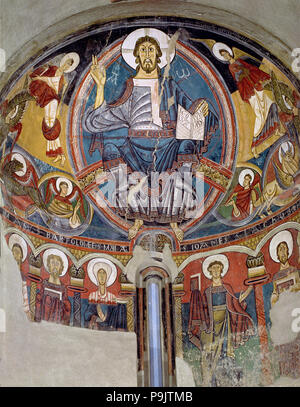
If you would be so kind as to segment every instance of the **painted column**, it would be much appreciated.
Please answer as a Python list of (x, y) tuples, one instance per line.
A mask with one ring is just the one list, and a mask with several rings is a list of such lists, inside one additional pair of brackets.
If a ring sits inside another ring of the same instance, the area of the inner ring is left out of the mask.
[(272, 384), (274, 380), (269, 354), (269, 345), (264, 306), (263, 291), (263, 285), (267, 283), (271, 275), (266, 273), (263, 254), (259, 253), (258, 257), (253, 257), (249, 256), (247, 259), (248, 274), (248, 278), (245, 282), (245, 285), (250, 285), (254, 286), (254, 290), (256, 309), (258, 329), (258, 334), (260, 343), (261, 363), (261, 384), (266, 385)]
[(84, 287), (84, 280), (85, 274), (83, 268), (78, 269), (73, 265), (70, 269), (70, 284), (67, 289), (73, 294), (73, 326), (81, 327), (81, 294), (87, 291)]
[(29, 263), (30, 267), (28, 275), (28, 279), (30, 280), (30, 290), (29, 307), (31, 314), (32, 320), (35, 320), (36, 310), (36, 298), (38, 289), (42, 280), (41, 276), (40, 278), (42, 264), (42, 260), (40, 256), (35, 257), (32, 252), (29, 257)]
[(155, 281), (149, 281), (147, 288), (147, 308), (148, 322), (149, 354), (150, 376), (150, 387), (162, 387), (163, 385), (162, 346), (161, 329), (161, 325), (160, 292), (160, 285)]
[(125, 299), (126, 299), (127, 324), (127, 330), (130, 332), (135, 332), (136, 327), (135, 326), (135, 305), (136, 289), (135, 285), (128, 281), (122, 273), (119, 278), (119, 280), (121, 284), (121, 289), (119, 295)]
[(182, 326), (182, 297), (185, 293), (183, 289), (183, 283), (181, 284), (177, 284), (173, 285), (173, 293), (175, 309), (175, 341), (176, 357), (183, 358), (183, 347)]
[(137, 348), (138, 364), (138, 387), (145, 387), (145, 359), (144, 361), (145, 353), (145, 340), (144, 336), (145, 329), (144, 324), (145, 294), (145, 288), (137, 288), (137, 305), (138, 311), (137, 316), (138, 314), (137, 323), (137, 344), (138, 350)]

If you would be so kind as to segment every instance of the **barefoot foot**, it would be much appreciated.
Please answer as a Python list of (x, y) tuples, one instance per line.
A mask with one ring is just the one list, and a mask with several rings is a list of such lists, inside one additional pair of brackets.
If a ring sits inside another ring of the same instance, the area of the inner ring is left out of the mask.
[(177, 223), (170, 223), (170, 225), (176, 236), (178, 240), (179, 241), (181, 242), (182, 241), (184, 236), (184, 232), (179, 228)]
[(142, 226), (143, 224), (143, 220), (137, 219), (136, 218), (134, 225), (130, 228), (128, 233), (128, 237), (130, 240), (134, 238), (137, 234), (139, 230)]

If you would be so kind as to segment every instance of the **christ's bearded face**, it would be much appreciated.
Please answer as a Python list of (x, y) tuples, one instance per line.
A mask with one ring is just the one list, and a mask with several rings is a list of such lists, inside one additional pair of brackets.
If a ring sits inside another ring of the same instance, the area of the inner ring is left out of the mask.
[(148, 74), (154, 71), (157, 67), (157, 52), (156, 47), (153, 43), (146, 41), (139, 46), (138, 53), (138, 57), (141, 68)]

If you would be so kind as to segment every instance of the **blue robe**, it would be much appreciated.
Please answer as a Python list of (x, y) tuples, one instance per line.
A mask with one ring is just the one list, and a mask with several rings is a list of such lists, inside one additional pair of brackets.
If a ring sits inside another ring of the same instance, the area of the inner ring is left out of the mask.
[[(196, 196), (191, 182), (186, 183), (186, 173), (192, 174), (192, 164), (199, 163), (202, 148), (204, 141), (198, 141), (187, 139), (181, 140), (176, 138), (176, 131), (178, 104), (193, 115), (202, 99), (191, 100), (172, 78), (158, 78), (158, 94), (161, 95), (159, 112), (160, 124), (155, 123), (152, 116), (152, 109), (151, 88), (147, 86), (134, 84), (134, 78), (129, 78), (121, 95), (115, 102), (108, 104), (104, 102), (98, 109), (88, 108), (83, 118), (83, 127), (86, 132), (100, 135), (102, 139), (102, 158), (105, 169), (111, 171), (115, 180), (116, 188), (115, 206), (118, 213), (130, 219), (141, 219), (151, 222), (155, 221), (161, 223), (178, 222), (190, 218), (190, 212), (196, 209)], [(120, 164), (126, 164), (130, 172), (137, 172), (147, 177), (149, 192), (139, 189), (132, 197), (132, 202), (128, 204), (126, 195), (121, 196), (119, 192), (122, 188), (117, 171)], [(218, 127), (218, 118), (210, 110), (205, 119), (205, 127), (204, 138), (213, 135)], [(150, 185), (154, 173), (161, 174), (167, 172), (172, 175), (161, 189), (158, 197), (156, 191), (150, 199), (151, 192), (159, 185)]]
[[(135, 88), (132, 77), (126, 83), (122, 95), (116, 102), (109, 104), (104, 103), (98, 109), (89, 108), (83, 118), (83, 128), (90, 133), (106, 133), (103, 137), (103, 162), (113, 162), (115, 166), (124, 161), (132, 171), (139, 171), (146, 174), (154, 170), (160, 173), (172, 168), (175, 161), (192, 161), (197, 162), (197, 156), (200, 152), (203, 141), (197, 142), (193, 140), (176, 140), (176, 126), (178, 107), (179, 103), (185, 109), (193, 113), (202, 99), (191, 100), (172, 78), (168, 78), (162, 83), (162, 78), (159, 79), (159, 94), (163, 85), (163, 91), (160, 106), (160, 115), (163, 125), (162, 129), (158, 127), (146, 133), (141, 130), (147, 127), (149, 117), (143, 109), (147, 102), (146, 95), (135, 95)], [(205, 121), (205, 135), (214, 134), (218, 127), (218, 118), (210, 111)], [(114, 131), (125, 127), (129, 130), (123, 135), (114, 135)], [(151, 101), (148, 96), (150, 104), (151, 110)], [(166, 137), (163, 132), (167, 133)]]

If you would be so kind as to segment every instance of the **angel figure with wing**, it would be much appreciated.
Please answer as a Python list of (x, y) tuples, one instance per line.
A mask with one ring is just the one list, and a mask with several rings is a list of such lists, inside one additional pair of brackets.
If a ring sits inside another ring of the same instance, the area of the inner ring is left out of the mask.
[(69, 226), (74, 229), (80, 226), (82, 222), (79, 215), (84, 218), (83, 196), (79, 188), (66, 178), (51, 178), (47, 186), (45, 204), (46, 202), (47, 209), (50, 214), (54, 215), (54, 219), (51, 221), (57, 226)]
[(253, 57), (235, 48), (232, 49), (224, 44), (220, 43), (216, 43), (213, 47), (213, 53), (218, 59), (229, 62), (229, 70), (233, 77), (237, 85), (242, 100), (250, 104), (256, 117), (255, 118), (253, 141), (251, 146), (254, 157), (258, 157), (257, 147), (269, 137), (277, 133), (280, 128), (280, 122), (278, 108), (276, 104), (267, 94), (264, 89), (264, 85), (271, 79), (270, 75), (253, 64), (246, 62), (245, 57), (249, 56), (250, 58), (254, 59)]
[(248, 62), (250, 60), (258, 62), (261, 66), (261, 62), (251, 55), (235, 47), (232, 48), (225, 44), (214, 40), (210, 40), (192, 39), (192, 40), (203, 43), (208, 46), (215, 57), (220, 61), (224, 63), (229, 63), (229, 70), (236, 84), (242, 100), (250, 105), (255, 115), (255, 119), (251, 149), (255, 159), (259, 156), (259, 148), (266, 139), (276, 135), (280, 137), (282, 131), (277, 104), (267, 94), (265, 86), (270, 82), (271, 76), (254, 63)]
[(265, 89), (268, 89), (273, 92), (276, 102), (279, 108), (279, 116), (282, 123), (287, 133), (297, 141), (297, 136), (300, 132), (300, 114), (299, 110), (300, 106), (300, 96), (298, 92), (285, 83), (279, 80), (276, 76), (272, 70), (271, 75), (271, 80), (265, 87)]
[(299, 192), (299, 184), (300, 180), (299, 173), (300, 168), (299, 165), (299, 150), (297, 145), (294, 146), (289, 140), (281, 145), (278, 156), (279, 158), (280, 165), (273, 160), (272, 161), (276, 179), (280, 187), (284, 190), (297, 189), (293, 192)]
[(42, 123), (42, 131), (43, 135), (47, 141), (46, 155), (54, 160), (53, 162), (61, 161), (61, 165), (63, 166), (66, 159), (59, 138), (61, 131), (61, 124), (59, 118), (63, 99), (69, 84), (66, 79), (66, 75), (74, 71), (78, 65), (80, 60), (79, 56), (76, 52), (72, 52), (65, 55), (61, 60), (59, 66), (49, 65), (39, 67), (30, 74), (31, 81), (29, 85), (29, 93), (35, 98), (37, 105), (44, 109), (44, 117)]

